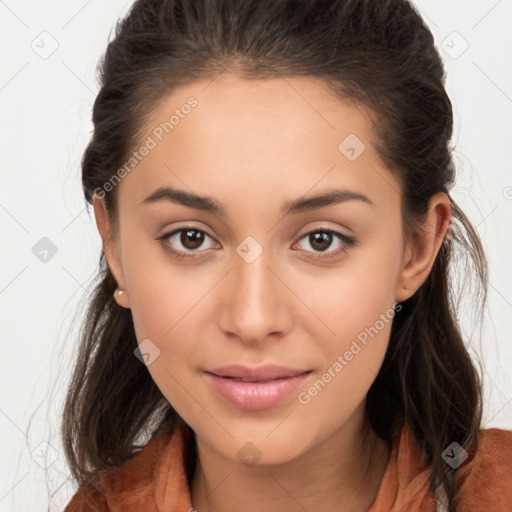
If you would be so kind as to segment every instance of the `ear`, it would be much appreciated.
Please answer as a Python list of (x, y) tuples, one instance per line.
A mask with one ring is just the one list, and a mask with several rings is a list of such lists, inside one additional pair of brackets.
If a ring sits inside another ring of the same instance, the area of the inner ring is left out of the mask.
[(93, 197), (93, 206), (96, 224), (102, 240), (104, 253), (109, 267), (120, 289), (125, 291), (121, 294), (115, 293), (114, 298), (121, 307), (129, 308), (129, 299), (127, 293), (122, 267), (119, 248), (117, 240), (112, 238), (112, 233), (110, 219), (106, 207), (105, 200), (94, 194)]
[(401, 302), (411, 297), (427, 278), (432, 268), (439, 250), (450, 228), (452, 216), (452, 205), (449, 197), (446, 193), (440, 192), (432, 196), (430, 200), (425, 220), (420, 229), (407, 241), (404, 253), (403, 266), (398, 281), (396, 301)]

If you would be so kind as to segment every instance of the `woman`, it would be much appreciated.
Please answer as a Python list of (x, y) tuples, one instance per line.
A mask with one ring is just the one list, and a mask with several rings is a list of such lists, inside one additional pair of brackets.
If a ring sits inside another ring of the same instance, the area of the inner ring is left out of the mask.
[(94, 133), (82, 160), (84, 195), (92, 206), (103, 245), (99, 280), (84, 324), (81, 348), (63, 414), (63, 438), (71, 470), (79, 488), (65, 511), (106, 510), (139, 511), (301, 510), (384, 511), (484, 510), (507, 511), (512, 507), (512, 431), (481, 429), (481, 385), (452, 308), (451, 262), (457, 248), (472, 258), (485, 295), (487, 272), (484, 253), (476, 231), (449, 195), (455, 176), (451, 153), (452, 107), (444, 86), (444, 70), (430, 32), (409, 2), (399, 1), (138, 0), (119, 26), (101, 65), (101, 88), (93, 108)]

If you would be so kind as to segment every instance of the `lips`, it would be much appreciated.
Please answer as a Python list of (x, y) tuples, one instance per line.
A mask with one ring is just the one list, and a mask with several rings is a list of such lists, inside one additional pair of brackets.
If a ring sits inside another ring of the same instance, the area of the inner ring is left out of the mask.
[(251, 368), (238, 365), (231, 365), (204, 372), (208, 382), (217, 393), (230, 404), (238, 408), (247, 409), (266, 409), (274, 407), (294, 392), (307, 378), (312, 370), (293, 369), (272, 365), (256, 368)]

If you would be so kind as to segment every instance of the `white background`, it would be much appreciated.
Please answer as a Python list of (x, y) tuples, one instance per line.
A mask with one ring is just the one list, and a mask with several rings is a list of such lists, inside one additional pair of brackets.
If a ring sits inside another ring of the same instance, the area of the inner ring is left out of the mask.
[[(0, 291), (2, 351), (0, 378), (0, 512), (17, 511), (62, 510), (73, 493), (59, 440), (59, 413), (76, 342), (76, 328), (82, 317), (88, 286), (99, 265), (100, 243), (92, 212), (86, 210), (80, 183), (80, 159), (92, 129), (91, 111), (97, 90), (95, 68), (117, 18), (127, 12), (131, 0), (78, 0), (34, 2), (18, 0), (0, 1), (0, 47), (2, 51), (0, 74), (1, 164), (0, 217), (2, 237)], [(482, 354), (486, 388), (484, 427), (512, 428), (512, 342), (510, 334), (512, 311), (511, 223), (512, 217), (512, 177), (510, 160), (512, 112), (512, 0), (422, 0), (416, 2), (431, 29), (445, 61), (448, 91), (455, 108), (455, 157), (458, 168), (458, 182), (452, 194), (471, 219), (484, 241), (490, 265), (489, 303), (483, 333)], [(48, 237), (58, 249), (55, 255), (43, 264), (31, 250), (42, 237)], [(474, 340), (474, 326), (469, 308), (464, 317), (464, 332)], [(58, 44), (55, 53), (43, 59), (33, 48), (46, 51)]]

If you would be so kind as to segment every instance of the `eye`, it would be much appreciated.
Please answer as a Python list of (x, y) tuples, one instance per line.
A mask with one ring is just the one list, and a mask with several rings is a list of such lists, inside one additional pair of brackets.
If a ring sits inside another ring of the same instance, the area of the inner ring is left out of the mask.
[[(190, 257), (197, 257), (199, 253), (204, 252), (208, 249), (199, 250), (204, 244), (206, 237), (212, 239), (205, 231), (194, 226), (186, 226), (167, 233), (157, 238), (158, 243), (168, 252), (172, 254), (177, 260)], [(319, 254), (319, 257), (334, 257), (346, 252), (349, 247), (356, 245), (356, 240), (352, 237), (331, 229), (319, 228), (302, 236), (299, 241), (306, 240), (309, 245), (313, 250), (312, 252)], [(338, 242), (338, 248), (333, 251), (326, 251), (337, 238)], [(321, 253), (327, 253), (325, 256)]]
[[(329, 257), (333, 257), (347, 251), (348, 248), (353, 246), (356, 244), (356, 240), (352, 237), (331, 229), (326, 229), (320, 228), (305, 234), (299, 240), (306, 240), (307, 244), (313, 249), (313, 252), (320, 253), (320, 258), (323, 257), (321, 253), (327, 253)], [(333, 251), (326, 251), (333, 243), (336, 238), (338, 241), (338, 248)]]
[[(179, 259), (186, 257), (194, 257), (196, 252), (203, 252), (198, 250), (204, 243), (206, 237), (211, 238), (205, 231), (193, 226), (186, 226), (172, 231), (161, 236), (157, 240), (164, 248), (166, 250), (174, 255)], [(178, 246), (178, 250), (174, 248)]]

